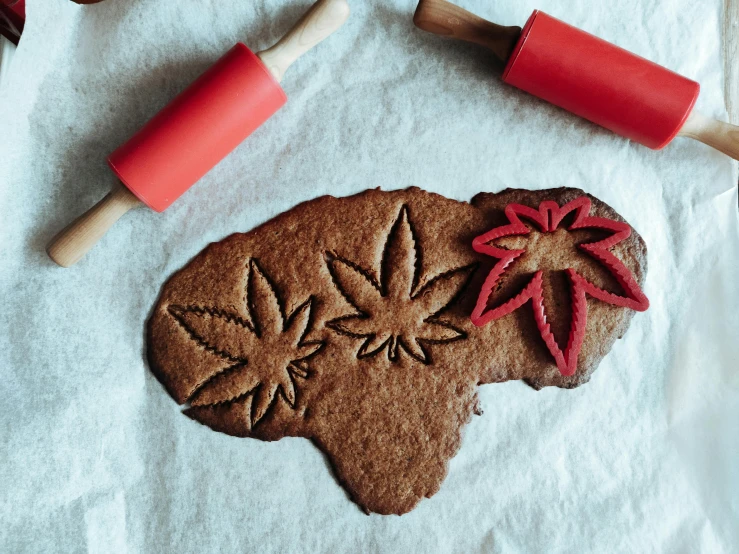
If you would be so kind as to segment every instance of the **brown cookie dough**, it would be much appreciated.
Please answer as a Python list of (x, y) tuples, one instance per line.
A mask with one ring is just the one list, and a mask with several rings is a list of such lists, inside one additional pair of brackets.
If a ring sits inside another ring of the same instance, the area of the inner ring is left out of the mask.
[[(544, 199), (563, 204), (586, 193), (574, 188), (539, 191), (507, 190), (498, 194), (482, 193), (466, 204), (413, 188), (394, 192), (370, 190), (348, 198), (323, 197), (302, 204), (250, 232), (233, 235), (209, 246), (166, 283), (148, 325), (148, 355), (152, 370), (179, 404), (189, 404), (186, 414), (217, 431), (236, 436), (275, 440), (291, 435), (310, 439), (327, 455), (340, 482), (365, 511), (402, 514), (437, 491), (460, 444), (462, 429), (477, 408), (477, 385), (521, 378), (536, 388), (555, 386), (570, 388), (585, 383), (615, 340), (624, 334), (634, 311), (588, 298), (587, 331), (574, 376), (563, 377), (537, 331), (531, 310), (521, 309), (478, 328), (469, 320), (483, 281), (497, 260), (476, 253), (470, 246), (475, 237), (507, 221), (502, 210), (511, 202), (537, 207)], [(558, 308), (552, 311), (552, 330), (560, 341), (568, 326), (568, 290), (555, 273), (571, 263), (598, 287), (620, 294), (618, 282), (574, 246), (603, 238), (602, 231), (584, 229), (569, 236), (537, 237), (532, 231), (525, 258), (513, 265), (490, 302), (503, 302), (536, 266), (546, 272), (545, 302)], [(642, 285), (646, 274), (646, 247), (636, 231), (611, 249)], [(613, 209), (591, 196), (591, 214), (624, 222)], [(506, 237), (499, 245), (518, 249), (520, 237)]]

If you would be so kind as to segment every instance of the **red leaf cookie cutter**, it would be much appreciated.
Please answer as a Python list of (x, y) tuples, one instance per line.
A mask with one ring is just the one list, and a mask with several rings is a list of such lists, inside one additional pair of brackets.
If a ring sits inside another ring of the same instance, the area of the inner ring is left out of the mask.
[[(485, 280), (471, 317), (472, 323), (478, 327), (507, 315), (531, 300), (536, 323), (541, 336), (555, 360), (562, 375), (571, 376), (576, 372), (578, 359), (585, 336), (587, 320), (587, 295), (613, 305), (644, 311), (649, 307), (649, 302), (632, 273), (609, 249), (630, 236), (631, 228), (628, 224), (601, 217), (590, 216), (591, 200), (586, 197), (580, 197), (560, 207), (555, 201), (545, 201), (540, 204), (538, 210), (521, 204), (509, 204), (504, 210), (510, 224), (497, 227), (473, 240), (472, 245), (475, 251), (499, 259)], [(520, 256), (525, 253), (524, 249), (510, 250), (493, 246), (490, 242), (503, 237), (529, 234), (530, 230), (519, 218), (524, 217), (537, 225), (541, 232), (554, 232), (565, 217), (576, 209), (576, 216), (568, 231), (590, 228), (613, 232), (610, 236), (600, 241), (578, 245), (579, 248), (595, 259), (611, 273), (625, 292), (623, 296), (606, 291), (598, 287), (571, 268), (565, 270), (570, 282), (572, 314), (567, 345), (563, 351), (557, 343), (548, 323), (543, 300), (543, 270), (537, 271), (525, 287), (518, 294), (501, 305), (494, 308), (488, 308), (488, 301), (499, 280), (509, 266)]]

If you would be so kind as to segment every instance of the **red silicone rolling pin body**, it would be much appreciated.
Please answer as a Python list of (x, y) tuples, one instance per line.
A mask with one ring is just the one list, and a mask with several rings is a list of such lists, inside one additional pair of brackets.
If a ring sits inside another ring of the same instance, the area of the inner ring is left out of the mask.
[(110, 155), (108, 163), (117, 176), (136, 197), (155, 211), (160, 212), (166, 208), (284, 105), (287, 99), (280, 85), (256, 55), (240, 42), (235, 46), (153, 118), (129, 140)]
[(273, 46), (256, 54), (240, 43), (235, 46), (153, 118), (138, 132), (109, 156), (109, 165), (118, 178), (110, 193), (54, 236), (47, 247), (48, 256), (61, 267), (69, 267), (75, 264), (96, 244), (122, 215), (143, 204), (158, 212), (163, 211), (279, 109), (287, 100), (279, 84), (288, 68), (298, 59), (341, 27), (351, 12), (346, 0), (317, 0), (294, 26)]
[(665, 146), (677, 135), (691, 112), (699, 93), (699, 84), (678, 74), (554, 18), (540, 11), (533, 11), (504, 70), (503, 81), (653, 149), (659, 149)]

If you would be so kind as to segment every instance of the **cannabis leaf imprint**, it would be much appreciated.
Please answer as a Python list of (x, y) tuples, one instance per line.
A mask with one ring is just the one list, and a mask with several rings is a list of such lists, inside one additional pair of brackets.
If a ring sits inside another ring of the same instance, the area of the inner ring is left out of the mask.
[(250, 423), (252, 428), (264, 417), (280, 394), (291, 408), (295, 408), (296, 396), (295, 377), (308, 378), (309, 372), (307, 360), (319, 351), (324, 343), (319, 341), (303, 342), (309, 322), (312, 303), (311, 297), (298, 307), (286, 318), (273, 285), (252, 258), (249, 263), (246, 307), (252, 321), (246, 321), (237, 314), (217, 308), (169, 306), (169, 312), (188, 333), (192, 339), (233, 364), (218, 371), (197, 388), (190, 400), (192, 406), (206, 406), (229, 402), (252, 394)]
[[(576, 372), (578, 359), (585, 337), (588, 311), (586, 295), (615, 306), (627, 307), (636, 311), (644, 311), (649, 307), (649, 302), (630, 270), (609, 250), (630, 236), (631, 228), (628, 224), (602, 217), (590, 216), (591, 200), (586, 197), (579, 197), (561, 207), (553, 200), (540, 203), (538, 210), (521, 204), (510, 204), (504, 209), (509, 222), (475, 238), (472, 244), (474, 250), (499, 259), (486, 278), (471, 317), (473, 324), (480, 326), (509, 314), (531, 300), (535, 319), (540, 334), (563, 376), (571, 376)], [(544, 303), (543, 282), (544, 272), (540, 267), (517, 294), (497, 307), (489, 307), (489, 300), (507, 270), (522, 259), (527, 250), (500, 248), (495, 241), (506, 237), (530, 235), (530, 229), (521, 221), (521, 217), (528, 219), (536, 225), (542, 233), (555, 233), (566, 216), (575, 211), (574, 222), (565, 228), (569, 232), (582, 229), (594, 229), (612, 233), (603, 240), (578, 245), (578, 248), (590, 256), (616, 280), (624, 292), (624, 296), (601, 289), (591, 282), (582, 274), (571, 267), (563, 269), (570, 283), (572, 311), (566, 348), (562, 349), (556, 340), (548, 322)]]
[(471, 275), (473, 266), (462, 267), (443, 272), (419, 287), (419, 253), (414, 231), (408, 216), (408, 210), (405, 205), (391, 228), (383, 253), (378, 281), (371, 272), (333, 254), (328, 254), (327, 263), (335, 285), (343, 296), (359, 312), (330, 320), (326, 325), (338, 333), (355, 338), (365, 338), (357, 353), (358, 358), (373, 356), (386, 349), (389, 361), (397, 361), (401, 349), (414, 358), (426, 364), (432, 363), (427, 345), (446, 343), (465, 338), (465, 333), (452, 325), (437, 318), (437, 314), (447, 307), (463, 288)]

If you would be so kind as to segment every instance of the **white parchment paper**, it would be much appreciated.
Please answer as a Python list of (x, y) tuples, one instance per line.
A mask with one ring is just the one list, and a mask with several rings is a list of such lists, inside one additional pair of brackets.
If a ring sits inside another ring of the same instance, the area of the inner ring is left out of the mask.
[[(79, 265), (63, 271), (47, 259), (43, 248), (53, 234), (105, 194), (113, 182), (104, 157), (239, 39), (257, 50), (271, 45), (305, 10), (309, 1), (113, 0), (83, 8), (66, 0), (28, 0), (28, 23), (0, 97), (0, 552), (737, 552), (739, 543), (739, 244), (736, 167), (730, 160), (695, 142), (680, 138), (661, 153), (638, 146), (500, 83), (486, 52), (420, 32), (412, 26), (413, 0), (351, 0), (353, 14), (344, 29), (290, 69), (283, 82), (290, 103), (162, 215), (143, 209), (128, 214)], [(348, 195), (369, 187), (404, 188), (413, 184), (464, 201), (479, 191), (497, 191), (507, 187), (581, 187), (610, 203), (643, 235), (649, 247), (648, 312), (638, 315), (588, 384), (573, 391), (547, 389), (537, 393), (519, 381), (481, 388), (483, 416), (474, 418), (440, 492), (403, 517), (367, 516), (348, 500), (321, 453), (308, 441), (288, 438), (275, 443), (227, 437), (186, 418), (150, 372), (145, 361), (144, 325), (164, 280), (210, 242), (253, 227), (300, 202), (323, 194)], [(702, 82), (700, 109), (725, 119), (720, 33), (723, 8), (721, 0), (524, 0), (510, 1), (458, 0), (462, 6), (499, 23), (521, 25), (536, 7)]]

